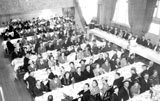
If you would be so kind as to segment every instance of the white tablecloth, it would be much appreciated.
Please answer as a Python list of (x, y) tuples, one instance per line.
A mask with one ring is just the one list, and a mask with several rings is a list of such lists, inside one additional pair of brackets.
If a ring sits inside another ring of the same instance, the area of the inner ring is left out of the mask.
[[(14, 59), (11, 63), (14, 68), (15, 72), (17, 70), (19, 66), (23, 66), (24, 62), (23, 63), (24, 57), (21, 58), (18, 58)], [(42, 55), (43, 59), (47, 59), (48, 55), (52, 53), (53, 56), (56, 57), (57, 57), (56, 54), (57, 56), (57, 51), (55, 50), (51, 51), (49, 51), (42, 53)], [(74, 53), (70, 55), (66, 58), (70, 58), (68, 60), (68, 62), (75, 60), (75, 58), (76, 54)], [(31, 55), (30, 58), (30, 60), (36, 61), (37, 57), (36, 55)], [(99, 46), (103, 46), (104, 44), (104, 43), (97, 41), (97, 45)], [(86, 44), (82, 44), (81, 47), (83, 50), (85, 48)], [(92, 43), (89, 44), (92, 45)]]
[[(34, 72), (34, 77), (37, 79), (35, 80), (45, 81), (48, 77), (48, 75), (46, 69), (42, 69), (44, 70), (39, 70)], [(94, 61), (98, 59), (99, 55), (100, 54), (96, 55), (84, 58), (86, 60), (86, 64), (89, 64), (90, 59), (92, 58)], [(64, 63), (66, 64), (60, 64), (60, 68), (61, 67), (63, 66), (65, 71), (70, 71), (71, 69), (69, 65), (69, 62)], [(60, 75), (59, 71), (55, 71), (55, 69), (56, 68), (52, 67), (51, 68), (54, 74), (59, 75)], [(76, 69), (79, 65), (80, 67), (79, 61), (81, 60), (75, 60), (74, 62), (75, 64)], [(111, 52), (108, 52), (111, 59), (111, 57), (112, 57), (114, 52), (113, 51), (109, 51)], [(121, 54), (120, 51), (119, 54)], [(103, 54), (105, 53), (100, 53)]]
[[(93, 35), (92, 34), (105, 39), (117, 45), (126, 49), (128, 49), (127, 46), (128, 48), (129, 42), (126, 40), (121, 38), (114, 35), (108, 33), (104, 31), (97, 29), (93, 29), (89, 31), (89, 34)], [(130, 46), (130, 47), (129, 49), (133, 52), (145, 58), (153, 61), (159, 64), (160, 64), (160, 54), (159, 54), (155, 51), (151, 49), (145, 47), (141, 45), (136, 44), (138, 45), (134, 46)]]
[[(73, 84), (69, 86), (67, 86), (63, 88), (59, 88), (43, 95), (44, 96), (37, 97), (36, 96), (35, 101), (47, 101), (48, 94), (49, 95), (53, 95), (54, 100), (57, 101), (62, 101), (60, 100), (64, 98), (63, 94), (66, 94), (70, 96), (73, 96), (73, 98), (77, 98), (78, 97), (77, 93), (78, 95), (78, 92), (82, 90), (85, 83), (89, 83), (91, 86), (91, 84), (93, 80), (97, 80), (99, 84), (99, 87), (102, 88), (102, 84), (101, 80), (103, 76), (104, 77), (108, 78), (108, 81), (109, 85), (112, 85), (114, 80), (115, 80), (115, 73), (117, 72), (114, 71), (107, 73), (100, 76), (95, 77), (91, 79), (86, 80), (78, 83)], [(144, 64), (140, 62), (136, 63), (135, 63), (131, 65), (127, 66), (124, 67), (119, 69), (118, 72), (122, 75), (120, 76), (124, 76), (124, 79), (129, 79), (127, 78), (131, 77), (131, 75), (130, 71), (132, 67), (135, 67), (137, 69), (137, 73), (140, 74), (143, 70), (142, 65)]]

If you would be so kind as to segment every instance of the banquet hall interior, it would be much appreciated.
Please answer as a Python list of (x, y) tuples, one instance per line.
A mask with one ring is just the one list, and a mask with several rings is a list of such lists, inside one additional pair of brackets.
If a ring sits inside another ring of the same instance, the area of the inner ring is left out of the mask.
[(160, 101), (160, 0), (0, 0), (0, 101)]

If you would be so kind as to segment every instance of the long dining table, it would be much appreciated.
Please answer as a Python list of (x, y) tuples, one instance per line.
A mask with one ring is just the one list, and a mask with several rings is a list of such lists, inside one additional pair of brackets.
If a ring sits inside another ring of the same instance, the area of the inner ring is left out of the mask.
[(66, 97), (63, 95), (67, 95), (73, 97), (73, 99), (75, 99), (79, 97), (78, 95), (78, 91), (79, 92), (82, 90), (85, 83), (89, 83), (91, 85), (93, 80), (97, 80), (98, 82), (100, 90), (101, 89), (103, 85), (102, 83), (102, 79), (106, 79), (108, 80), (108, 84), (111, 85), (113, 85), (113, 83), (115, 79), (115, 73), (118, 72), (124, 77), (124, 81), (125, 80), (131, 77), (131, 75), (130, 71), (132, 67), (135, 67), (137, 71), (138, 75), (139, 74), (143, 71), (142, 65), (144, 64), (142, 62), (139, 62), (135, 63), (131, 65), (126, 66), (117, 70), (109, 72), (99, 76), (89, 79), (83, 81), (78, 83), (72, 84), (68, 86), (64, 86), (63, 88), (57, 88), (56, 90), (52, 90), (51, 92), (46, 93), (43, 95), (35, 98), (35, 101), (47, 101), (47, 97), (50, 95), (53, 95), (53, 99), (56, 101), (60, 101)]
[(154, 62), (158, 64), (160, 64), (160, 54), (153, 50), (138, 44), (131, 46), (133, 45), (130, 45), (129, 41), (114, 35), (99, 29), (96, 28), (94, 29), (89, 30), (89, 33), (88, 34), (92, 36), (94, 35), (101, 38), (106, 39), (106, 40), (115, 44), (125, 49), (131, 50), (133, 52), (145, 58)]
[[(24, 62), (24, 57), (20, 58), (17, 58), (12, 61), (11, 64), (14, 68), (14, 72), (15, 71), (21, 66), (23, 66)], [(47, 59), (49, 57), (47, 56), (51, 54), (55, 57), (57, 57), (57, 50), (52, 50), (54, 51), (49, 51), (42, 53), (42, 55), (43, 59)], [(72, 55), (67, 56), (67, 60), (70, 61), (76, 60), (75, 59), (76, 53), (75, 52), (71, 54)], [(37, 55), (30, 55), (29, 58), (30, 60), (35, 61), (37, 60)], [(97, 41), (97, 46), (100, 46), (98, 47), (103, 46), (105, 45), (105, 43)], [(86, 44), (81, 44), (81, 48), (84, 49), (86, 46)], [(89, 44), (92, 46), (92, 45), (91, 41)]]
[[(22, 38), (16, 38), (18, 39), (13, 39), (9, 41), (13, 44), (13, 45), (17, 43), (18, 40), (22, 40)], [(2, 44), (2, 46), (4, 50), (7, 49), (7, 41), (3, 41)], [(34, 39), (34, 36), (30, 36), (26, 37), (28, 41), (30, 41)], [(52, 33), (47, 33), (44, 35), (50, 34), (51, 36), (54, 35), (54, 32), (50, 32)], [(36, 36), (38, 37), (39, 38), (40, 38), (41, 34), (40, 34)]]

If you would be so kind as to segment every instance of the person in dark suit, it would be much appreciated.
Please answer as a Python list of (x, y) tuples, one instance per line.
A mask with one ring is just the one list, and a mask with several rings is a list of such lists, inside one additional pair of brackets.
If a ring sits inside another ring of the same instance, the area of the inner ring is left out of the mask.
[(92, 53), (94, 54), (98, 54), (99, 53), (99, 49), (96, 43), (96, 40), (93, 40)]
[(30, 58), (29, 60), (29, 54), (27, 53), (24, 58), (24, 63), (23, 68), (25, 72), (26, 72), (30, 71), (28, 69), (29, 64), (30, 66), (29, 62)]
[(143, 78), (140, 80), (140, 84), (141, 88), (140, 89), (140, 93), (142, 93), (148, 90), (150, 90), (151, 85), (149, 81), (149, 74), (147, 73), (145, 73)]
[(119, 100), (121, 101), (125, 101), (129, 100), (130, 96), (130, 93), (128, 88), (129, 86), (129, 81), (125, 81), (123, 84), (123, 86), (119, 91), (118, 96), (119, 94)]
[(124, 77), (120, 77), (120, 73), (116, 73), (115, 75), (115, 79), (113, 83), (113, 87), (115, 88), (116, 87), (120, 88), (124, 85), (123, 84)]
[(10, 39), (9, 37), (6, 43), (7, 49), (8, 47), (9, 54), (11, 54), (14, 50), (15, 47), (14, 46), (10, 41)]
[(90, 98), (91, 94), (89, 88), (89, 84), (87, 82), (84, 86), (83, 90), (78, 93), (78, 94), (81, 98), (81, 101), (90, 101)]
[(36, 84), (36, 80), (33, 75), (33, 72), (29, 73), (29, 75), (27, 79), (24, 81), (26, 81), (27, 87), (29, 91), (31, 94), (32, 95), (34, 93), (33, 90)]
[(114, 87), (114, 92), (111, 96), (111, 100), (109, 101), (120, 101), (119, 98), (118, 91), (119, 93), (119, 88), (117, 86), (115, 89)]
[(83, 77), (85, 81), (86, 79), (94, 77), (93, 69), (89, 66), (91, 65), (87, 65), (86, 64), (85, 69), (83, 73)]
[(100, 53), (99, 58), (94, 62), (100, 65), (101, 68), (102, 65), (103, 63), (104, 65), (105, 61), (103, 57), (103, 54), (101, 54)]
[(49, 68), (47, 61), (42, 58), (41, 58), (36, 61), (37, 69), (42, 69)]
[(147, 47), (151, 49), (153, 49), (153, 44), (152, 44), (150, 39), (148, 39), (147, 42)]
[(76, 83), (82, 81), (83, 79), (83, 75), (80, 67), (77, 67), (77, 69), (75, 73), (74, 74), (74, 79)]
[(150, 77), (152, 75), (154, 70), (155, 70), (155, 66), (153, 61), (149, 61), (149, 64), (147, 68), (149, 75)]
[(140, 44), (146, 47), (147, 47), (147, 41), (145, 37), (146, 36), (142, 36), (141, 43)]

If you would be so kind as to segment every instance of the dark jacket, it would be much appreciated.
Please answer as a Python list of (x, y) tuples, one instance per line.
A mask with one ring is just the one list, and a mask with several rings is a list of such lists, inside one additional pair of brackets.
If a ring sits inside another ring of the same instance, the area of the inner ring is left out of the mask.
[(123, 86), (120, 90), (118, 96), (119, 94), (119, 100), (121, 101), (123, 98), (123, 101), (127, 101), (129, 99), (130, 95), (129, 88), (127, 93), (127, 91)]

